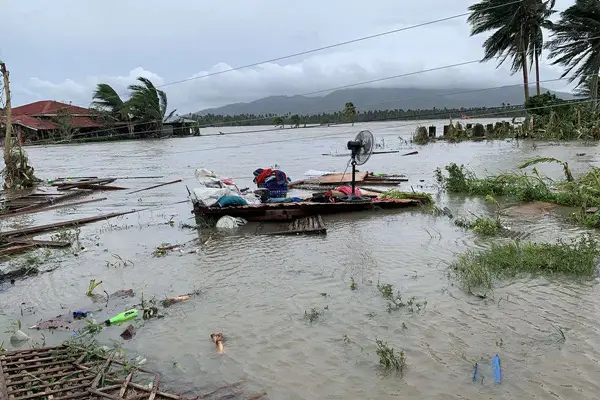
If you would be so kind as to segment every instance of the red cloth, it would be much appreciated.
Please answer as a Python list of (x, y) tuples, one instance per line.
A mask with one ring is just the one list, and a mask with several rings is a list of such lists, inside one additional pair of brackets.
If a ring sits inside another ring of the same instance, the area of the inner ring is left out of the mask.
[[(341, 186), (334, 189), (337, 191), (339, 191), (347, 195), (347, 196), (351, 194), (352, 192), (352, 190), (350, 186)], [(354, 193), (355, 195), (360, 196), (361, 194), (360, 190), (357, 188), (355, 188)]]
[(267, 168), (255, 178), (255, 181), (257, 185), (263, 183), (267, 177), (269, 177), (272, 173), (273, 172), (272, 169), (268, 168)]

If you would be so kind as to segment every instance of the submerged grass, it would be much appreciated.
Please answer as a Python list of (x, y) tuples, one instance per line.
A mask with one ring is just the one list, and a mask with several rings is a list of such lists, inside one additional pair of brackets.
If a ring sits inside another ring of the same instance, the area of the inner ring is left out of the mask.
[(581, 209), (570, 217), (572, 221), (590, 228), (600, 228), (600, 211), (588, 212), (590, 207), (600, 207), (600, 168), (593, 168), (576, 179), (573, 176), (567, 163), (553, 158), (541, 157), (526, 162), (519, 166), (520, 170), (541, 163), (558, 163), (562, 165), (565, 177), (563, 181), (554, 181), (547, 177), (541, 176), (534, 166), (532, 174), (520, 173), (508, 173), (480, 178), (463, 167), (453, 163), (445, 167), (447, 177), (439, 168), (435, 170), (435, 177), (439, 184), (446, 190), (451, 193), (480, 196), (503, 196), (510, 200), (521, 202), (541, 201), (569, 207), (576, 207)]
[(544, 243), (521, 243), (517, 241), (505, 244), (493, 244), (487, 251), (474, 251), (470, 250), (458, 257), (451, 267), (458, 279), (468, 291), (481, 287), (492, 289), (494, 279), (512, 278), (521, 274), (546, 275), (559, 275), (583, 277), (592, 277), (596, 272), (596, 267), (600, 251), (598, 240), (589, 235), (584, 235), (578, 239), (567, 243), (561, 240), (554, 244)]

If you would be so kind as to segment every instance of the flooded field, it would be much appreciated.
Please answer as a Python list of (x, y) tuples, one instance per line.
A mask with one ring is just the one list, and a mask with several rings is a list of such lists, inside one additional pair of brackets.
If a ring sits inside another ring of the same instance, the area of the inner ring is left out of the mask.
[[(600, 299), (595, 281), (529, 278), (497, 283), (493, 298), (482, 299), (465, 294), (448, 276), (447, 267), (457, 254), (469, 248), (485, 248), (491, 242), (455, 226), (448, 218), (410, 211), (325, 217), (327, 237), (264, 237), (247, 228), (235, 233), (189, 230), (180, 224), (194, 224), (189, 203), (178, 204), (195, 184), (194, 169), (204, 167), (236, 180), (239, 187), (252, 187), (252, 170), (276, 164), (294, 180), (310, 169), (344, 171), (348, 159), (327, 156), (321, 153), (341, 152), (360, 129), (370, 129), (378, 142), (385, 138), (385, 150), (419, 151), (418, 155), (402, 157), (398, 154), (374, 155), (363, 170), (406, 174), (410, 180), (403, 188), (430, 192), (439, 206), (448, 206), (456, 216), (488, 211), (483, 200), (440, 195), (432, 177), (434, 169), (455, 161), (480, 174), (509, 170), (537, 155), (566, 159), (575, 174), (598, 163), (597, 148), (575, 143), (562, 145), (511, 141), (440, 143), (419, 147), (408, 143), (415, 124), (388, 122), (234, 135), (26, 148), (32, 164), (41, 178), (73, 176), (165, 176), (161, 179), (116, 181), (132, 190), (180, 178), (183, 182), (131, 195), (125, 191), (94, 194), (107, 198), (104, 202), (2, 220), (1, 230), (130, 209), (147, 210), (81, 228), (80, 239), (85, 250), (76, 254), (52, 250), (41, 269), (58, 267), (52, 271), (2, 286), (0, 294), (1, 326), (5, 332), (19, 319), (24, 327), (70, 310), (99, 308), (85, 294), (90, 278), (104, 281), (98, 292), (134, 288), (136, 299), (114, 300), (94, 317), (103, 321), (141, 298), (173, 296), (199, 290), (200, 294), (188, 302), (168, 308), (165, 318), (141, 323), (133, 340), (123, 343), (129, 352), (147, 357), (147, 367), (162, 372), (165, 386), (205, 389), (245, 379), (248, 392), (267, 391), (269, 399), (327, 399), (350, 398), (387, 399), (396, 396), (408, 399), (544, 398), (597, 399), (600, 388), (597, 377), (600, 372)], [(564, 222), (560, 215), (533, 214), (507, 219), (512, 229), (535, 241), (552, 241), (584, 232)], [(388, 313), (387, 304), (377, 289), (377, 282), (394, 284), (406, 299), (413, 296), (428, 303), (423, 313), (411, 313), (404, 309)], [(403, 377), (379, 371), (375, 339), (386, 340), (391, 347), (405, 351), (407, 367)], [(71, 333), (25, 330), (33, 340), (55, 346)], [(496, 353), (502, 358), (503, 382), (495, 385), (489, 364)], [(187, 244), (184, 249), (156, 258), (153, 251), (162, 243)], [(223, 332), (227, 338), (224, 354), (217, 354), (209, 336), (212, 332)], [(99, 336), (102, 343), (117, 340), (123, 328), (110, 327)], [(303, 317), (306, 310), (326, 308), (321, 317), (311, 323)], [(560, 178), (561, 165), (539, 166), (541, 172)], [(478, 361), (484, 381), (472, 382), (473, 364)], [(350, 288), (351, 277), (357, 283), (356, 291)], [(4, 347), (11, 348), (5, 333)]]

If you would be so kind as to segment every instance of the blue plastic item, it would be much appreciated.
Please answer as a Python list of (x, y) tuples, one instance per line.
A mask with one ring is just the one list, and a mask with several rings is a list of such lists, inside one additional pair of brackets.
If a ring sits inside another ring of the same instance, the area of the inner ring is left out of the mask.
[(76, 310), (78, 311), (73, 311), (72, 316), (73, 314), (73, 319), (77, 320), (82, 319), (87, 317), (88, 313), (88, 311), (82, 310)]
[(493, 359), (492, 364), (494, 375), (494, 379), (497, 384), (501, 383), (501, 368), (500, 359), (498, 355), (496, 354)]

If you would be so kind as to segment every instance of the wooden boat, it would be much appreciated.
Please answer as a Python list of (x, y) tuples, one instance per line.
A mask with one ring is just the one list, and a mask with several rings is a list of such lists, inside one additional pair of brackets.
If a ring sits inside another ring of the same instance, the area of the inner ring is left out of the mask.
[(416, 207), (427, 203), (430, 200), (426, 198), (416, 198), (412, 199), (377, 199), (367, 202), (347, 202), (325, 203), (307, 201), (292, 203), (267, 203), (256, 205), (221, 207), (204, 207), (194, 201), (193, 212), (197, 221), (216, 220), (227, 215), (233, 217), (240, 217), (250, 221), (273, 222), (288, 221), (309, 216), (355, 212), (383, 209), (398, 209), (410, 207)]

